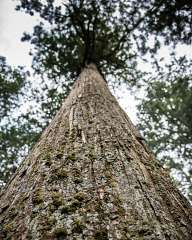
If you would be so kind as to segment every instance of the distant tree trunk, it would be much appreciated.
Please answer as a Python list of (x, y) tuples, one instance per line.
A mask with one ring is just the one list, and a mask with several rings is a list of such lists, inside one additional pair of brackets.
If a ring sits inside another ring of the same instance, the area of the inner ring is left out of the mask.
[(40, 140), (35, 146), (29, 155), (23, 162), (13, 177), (7, 185), (1, 196), (0, 231), (0, 239), (31, 239), (35, 240), (44, 239), (68, 239), (105, 240), (109, 239), (150, 240), (162, 240), (166, 239), (173, 240), (192, 240), (192, 211), (190, 205), (171, 182), (169, 176), (156, 160), (123, 110), (109, 91), (106, 83), (92, 63), (82, 71), (71, 92), (58, 113), (42, 135)]

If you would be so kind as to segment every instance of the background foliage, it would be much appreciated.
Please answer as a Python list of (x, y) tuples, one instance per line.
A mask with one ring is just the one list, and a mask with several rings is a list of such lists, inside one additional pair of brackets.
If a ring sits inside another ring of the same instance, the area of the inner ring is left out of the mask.
[(148, 143), (164, 166), (170, 169), (173, 174), (177, 177), (178, 181), (177, 183), (189, 198), (192, 199), (192, 120), (192, 83), (191, 62), (186, 60), (186, 58), (175, 59), (175, 61), (167, 67), (168, 72), (163, 72), (154, 78), (150, 79), (150, 82), (147, 83), (145, 98), (141, 99), (140, 105), (138, 107), (139, 112), (138, 116), (140, 122), (139, 126), (146, 138)]

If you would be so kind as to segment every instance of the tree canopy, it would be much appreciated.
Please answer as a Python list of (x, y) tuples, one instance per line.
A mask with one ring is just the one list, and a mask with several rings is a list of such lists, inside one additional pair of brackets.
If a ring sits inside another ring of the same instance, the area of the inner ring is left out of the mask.
[[(163, 41), (167, 44), (175, 44), (180, 41), (189, 44), (191, 43), (191, 25), (192, 21), (190, 13), (192, 9), (191, 1), (186, 0), (181, 2), (177, 0), (173, 1), (164, 0), (160, 1), (143, 0), (139, 1), (134, 0), (124, 1), (111, 0), (107, 1), (103, 0), (77, 0), (61, 1), (58, 5), (58, 1), (50, 0), (44, 1), (34, 0), (36, 1), (21, 0), (17, 9), (22, 10), (31, 15), (38, 14), (41, 19), (40, 24), (35, 26), (33, 34), (24, 33), (23, 39), (31, 42), (34, 46), (33, 57), (33, 67), (37, 73), (46, 73), (49, 77), (54, 78), (63, 76), (67, 79), (74, 79), (80, 71), (81, 67), (90, 62), (95, 62), (105, 77), (112, 74), (117, 81), (122, 79), (127, 82), (135, 84), (136, 78), (136, 57), (142, 54), (149, 52), (153, 54), (159, 49), (161, 44), (160, 40), (163, 36)], [(148, 43), (151, 38), (155, 38), (153, 42)]]

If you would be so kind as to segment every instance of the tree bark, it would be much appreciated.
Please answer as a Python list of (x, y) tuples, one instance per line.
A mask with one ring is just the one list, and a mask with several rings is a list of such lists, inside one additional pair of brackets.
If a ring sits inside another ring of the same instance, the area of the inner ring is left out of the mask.
[(110, 92), (106, 83), (93, 64), (83, 69), (70, 94), (53, 120), (41, 136), (40, 140), (20, 166), (16, 173), (5, 188), (1, 196), (0, 225), (0, 239), (31, 239), (35, 240), (44, 239), (59, 239), (114, 240), (118, 239), (141, 240), (188, 240), (192, 239), (192, 211), (188, 202), (180, 193), (172, 183), (167, 172), (162, 168), (149, 150), (132, 123)]

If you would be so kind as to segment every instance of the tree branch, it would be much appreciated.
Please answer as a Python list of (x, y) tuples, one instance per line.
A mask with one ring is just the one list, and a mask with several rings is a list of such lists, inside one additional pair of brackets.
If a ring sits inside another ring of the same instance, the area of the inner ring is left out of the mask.
[(145, 15), (138, 20), (132, 27), (131, 29), (127, 29), (129, 28), (125, 25), (124, 25), (127, 30), (123, 36), (122, 36), (118, 42), (118, 43), (114, 50), (112, 50), (112, 52), (106, 56), (107, 58), (112, 56), (113, 55), (118, 51), (119, 51), (120, 47), (120, 45), (124, 43), (126, 39), (127, 35), (134, 31), (144, 20), (147, 16), (155, 14), (163, 4), (164, 2), (164, 0), (163, 0), (161, 1), (160, 1), (158, 5), (154, 7), (153, 7), (148, 11), (147, 11)]

